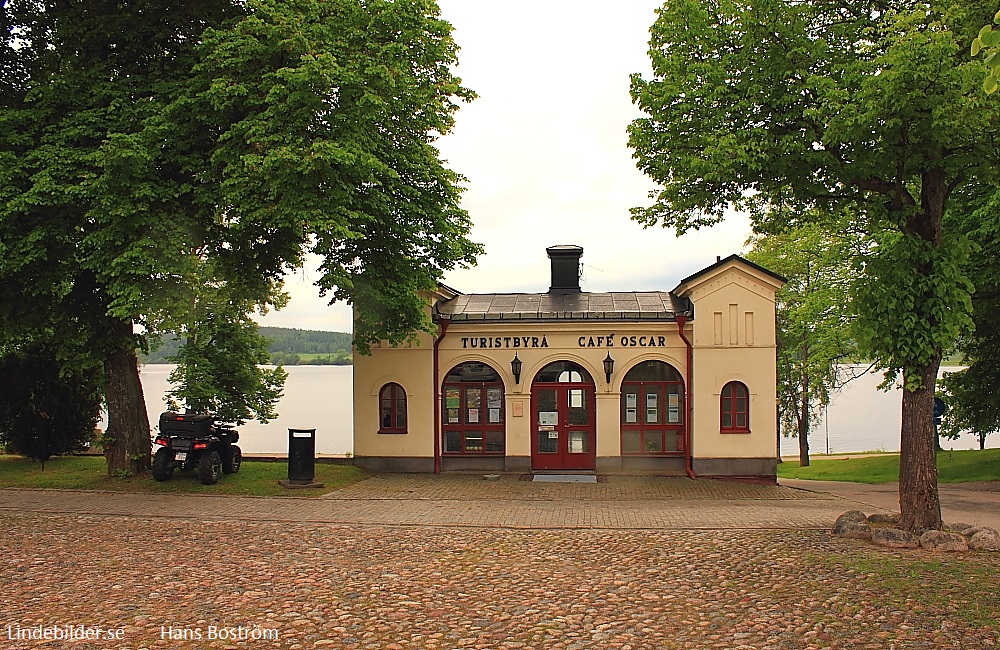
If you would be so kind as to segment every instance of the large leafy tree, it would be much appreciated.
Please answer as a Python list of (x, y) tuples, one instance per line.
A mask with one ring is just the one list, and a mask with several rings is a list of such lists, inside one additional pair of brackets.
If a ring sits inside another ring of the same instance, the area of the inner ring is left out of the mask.
[(9, 332), (51, 331), (65, 362), (95, 356), (104, 362), (109, 425), (106, 446), (109, 472), (145, 470), (149, 463), (149, 432), (136, 365), (140, 334), (173, 331), (197, 320), (193, 311), (207, 276), (242, 304), (266, 305), (278, 300), (281, 278), (310, 248), (324, 257), (320, 289), (359, 306), (361, 317), (355, 333), (362, 351), (375, 339), (402, 340), (418, 327), (430, 327), (416, 291), (432, 288), (445, 270), (473, 261), (480, 248), (466, 238), (471, 223), (458, 205), (460, 177), (445, 166), (432, 143), (451, 128), (457, 99), (472, 97), (451, 71), (457, 49), (432, 0), (214, 0), (182, 4), (140, 0), (89, 2), (25, 0), (4, 3), (0, 118), (0, 321)]
[(985, 447), (986, 437), (1000, 430), (1000, 403), (994, 397), (1000, 390), (1000, 218), (1000, 192), (978, 210), (970, 212), (959, 225), (966, 228), (970, 236), (979, 247), (979, 251), (973, 260), (976, 290), (973, 299), (973, 316), (975, 331), (961, 339), (958, 348), (966, 368), (960, 371), (946, 373), (941, 381), (942, 387), (940, 396), (944, 398), (949, 407), (943, 418), (941, 435), (955, 440), (965, 431), (977, 437), (981, 448)]
[(45, 2), (38, 0), (3, 4), (3, 58), (11, 64), (4, 69), (0, 119), (0, 312), (6, 333), (27, 338), (47, 331), (59, 357), (70, 367), (94, 357), (103, 363), (108, 417), (107, 438), (103, 441), (110, 472), (137, 472), (149, 467), (149, 428), (136, 365), (137, 325), (150, 332), (159, 330), (197, 288), (191, 281), (193, 256), (183, 253), (200, 247), (206, 220), (194, 201), (184, 160), (170, 160), (143, 140), (146, 127), (183, 88), (183, 82), (196, 61), (195, 46), (206, 25), (230, 19), (238, 13), (227, 2), (209, 1), (182, 9), (154, 2)]
[(630, 143), (640, 168), (660, 184), (652, 205), (632, 212), (641, 223), (671, 226), (680, 232), (719, 222), (729, 208), (750, 210), (758, 230), (778, 232), (813, 214), (849, 210), (855, 215), (853, 228), (873, 235), (875, 247), (858, 261), (858, 283), (852, 294), (858, 315), (856, 331), (863, 353), (903, 380), (900, 486), (902, 525), (909, 529), (941, 527), (932, 414), (934, 384), (942, 353), (970, 326), (970, 282), (963, 272), (970, 245), (961, 233), (946, 228), (945, 217), (955, 195), (998, 182), (997, 138), (1000, 134), (1000, 107), (986, 106), (980, 90), (983, 63), (969, 59), (967, 47), (993, 12), (974, 0), (933, 0), (928, 2), (817, 0), (790, 3), (783, 0), (677, 0), (665, 4), (651, 30), (652, 79), (632, 76), (632, 97), (648, 115), (630, 126)]
[(822, 221), (802, 224), (779, 234), (757, 234), (751, 238), (752, 249), (748, 254), (749, 259), (787, 278), (787, 282), (776, 294), (778, 408), (780, 424), (786, 434), (797, 436), (800, 466), (809, 466), (809, 437), (812, 425), (829, 402), (830, 396), (854, 376), (852, 367), (844, 363), (856, 357), (856, 344), (851, 332), (852, 314), (847, 300), (852, 278), (851, 261), (865, 249), (867, 239), (833, 228), (834, 221)]

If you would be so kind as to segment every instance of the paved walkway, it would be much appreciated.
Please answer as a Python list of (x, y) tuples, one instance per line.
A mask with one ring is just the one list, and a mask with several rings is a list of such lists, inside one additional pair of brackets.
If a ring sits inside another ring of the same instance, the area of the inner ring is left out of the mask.
[[(987, 526), (1000, 530), (1000, 481), (986, 482), (939, 484), (939, 495), (942, 506), (942, 515), (945, 523), (963, 522), (978, 526)], [(791, 479), (780, 479), (780, 485), (835, 496), (859, 504), (860, 509), (870, 514), (866, 508), (881, 511), (899, 512), (898, 483), (871, 485), (855, 483)]]
[(724, 529), (829, 528), (838, 514), (855, 506), (839, 496), (788, 487), (678, 478), (612, 476), (597, 484), (528, 482), (507, 474), (497, 482), (470, 475), (380, 475), (318, 498), (293, 497), (273, 498), (195, 495), (127, 494), (108, 492), (0, 489), (0, 510), (26, 512), (164, 518), (250, 519), (261, 521), (547, 529), (603, 528), (612, 529)]
[[(0, 489), (0, 511), (162, 518), (250, 519), (259, 521), (545, 529), (748, 529), (829, 528), (838, 514), (853, 508), (874, 512), (898, 512), (898, 487), (894, 484), (877, 485), (784, 479), (776, 486), (681, 478), (610, 476), (598, 483), (542, 483), (519, 480), (519, 476), (505, 475), (498, 481), (487, 481), (476, 475), (388, 475), (378, 476), (316, 498), (290, 496), (278, 498), (168, 494), (136, 494), (90, 491)], [(1000, 527), (1000, 483), (941, 485), (940, 491), (945, 521)]]

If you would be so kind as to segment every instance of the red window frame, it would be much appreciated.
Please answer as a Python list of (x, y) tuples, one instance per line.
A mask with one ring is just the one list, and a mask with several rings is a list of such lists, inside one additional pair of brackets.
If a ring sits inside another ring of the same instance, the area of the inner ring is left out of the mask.
[[(684, 438), (685, 398), (684, 387), (682, 381), (624, 381), (622, 384), (620, 422), (622, 443), (621, 452), (623, 456), (683, 456), (685, 452)], [(677, 419), (669, 422), (668, 415), (671, 411), (668, 402), (670, 394), (678, 395), (678, 405), (674, 407)], [(639, 450), (626, 451), (625, 436), (638, 436)], [(657, 396), (653, 410), (656, 414), (650, 419), (646, 402), (649, 394)], [(628, 394), (636, 395), (636, 404), (630, 408), (626, 402)], [(633, 412), (633, 421), (630, 422), (629, 411)]]
[[(492, 382), (450, 382), (443, 385), (442, 416), (442, 454), (446, 456), (459, 455), (488, 456), (505, 456), (505, 423), (504, 384), (498, 380)], [(489, 394), (499, 394), (500, 406), (497, 413), (499, 420), (495, 422), (490, 422)], [(449, 396), (457, 396), (457, 402), (453, 405), (448, 402)]]
[(731, 381), (724, 386), (720, 398), (720, 431), (724, 433), (750, 433), (749, 420), (749, 391), (746, 385), (737, 381)]
[[(407, 413), (407, 399), (405, 390), (398, 383), (387, 383), (380, 389), (379, 398), (379, 434), (408, 434), (407, 426), (408, 422)], [(402, 415), (403, 426), (399, 427), (399, 416)]]

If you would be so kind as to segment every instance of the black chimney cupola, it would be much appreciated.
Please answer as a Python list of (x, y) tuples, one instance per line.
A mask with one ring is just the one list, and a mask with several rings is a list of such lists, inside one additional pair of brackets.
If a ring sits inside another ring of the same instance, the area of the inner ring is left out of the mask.
[(575, 245), (558, 245), (546, 248), (548, 256), (551, 261), (551, 285), (548, 293), (556, 293), (565, 294), (581, 292), (580, 279), (580, 262), (583, 252), (583, 248)]

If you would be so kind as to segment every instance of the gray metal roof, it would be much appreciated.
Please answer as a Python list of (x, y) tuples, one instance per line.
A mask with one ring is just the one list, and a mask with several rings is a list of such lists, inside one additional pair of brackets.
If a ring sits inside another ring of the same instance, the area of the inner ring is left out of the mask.
[(623, 292), (597, 293), (581, 292), (577, 293), (509, 294), (463, 294), (446, 301), (439, 301), (435, 306), (435, 319), (445, 318), (454, 321), (530, 321), (569, 320), (626, 321), (645, 320), (673, 321), (677, 313), (691, 312), (690, 302), (667, 292)]

